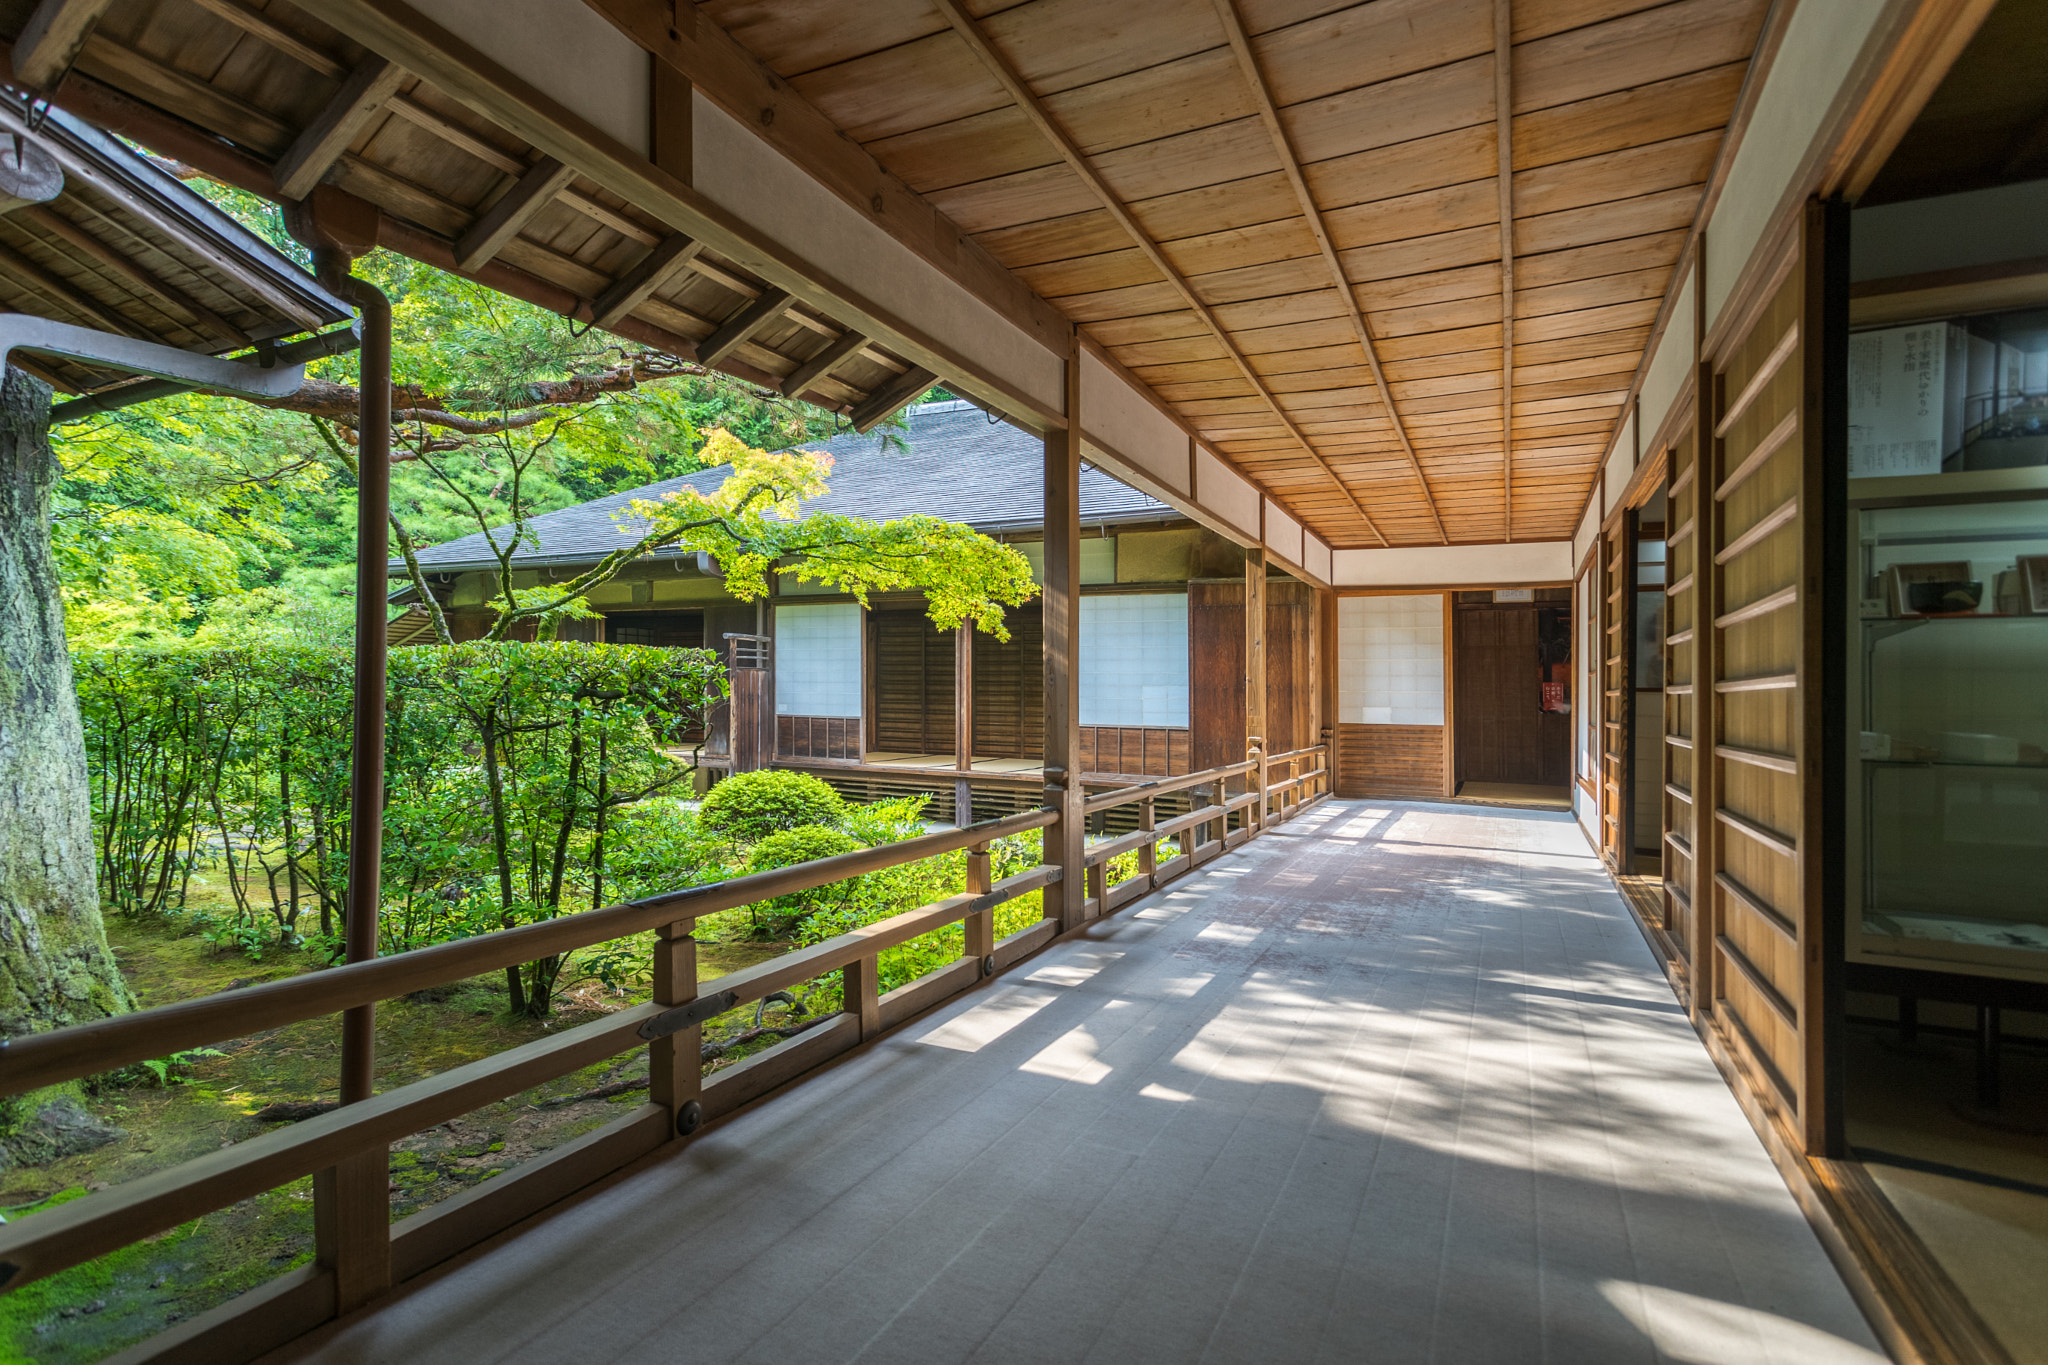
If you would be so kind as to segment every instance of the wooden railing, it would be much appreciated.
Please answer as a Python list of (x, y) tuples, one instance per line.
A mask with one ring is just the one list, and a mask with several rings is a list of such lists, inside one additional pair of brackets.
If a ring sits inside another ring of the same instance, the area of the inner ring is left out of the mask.
[[(672, 1140), (737, 1109), (1047, 946), (1061, 930), (1051, 918), (997, 941), (993, 921), (998, 904), (1061, 881), (1063, 868), (1044, 864), (998, 882), (990, 880), (992, 841), (1052, 826), (1056, 813), (1043, 808), (950, 831), (155, 1008), (71, 1028), (0, 1041), (0, 1095), (17, 1094), (233, 1038), (318, 1018), (650, 930), (657, 936), (651, 1001), (232, 1145), (0, 1227), (0, 1292), (10, 1291), (309, 1175), (315, 1176), (316, 1261), (172, 1328), (122, 1358), (153, 1361), (251, 1359), (517, 1223)], [(1084, 920), (1108, 913), (1258, 834), (1277, 810), (1283, 818), (1321, 796), (1321, 746), (1121, 788), (1087, 800), (1087, 814), (1137, 803), (1141, 829), (1087, 849)], [(603, 1127), (392, 1225), (384, 1192), (390, 1143), (643, 1045), (649, 1049), (649, 1101)], [(692, 927), (705, 916), (963, 848), (968, 854), (964, 892), (699, 984)], [(842, 973), (842, 1012), (708, 1079), (701, 1076), (701, 1024), (719, 1014), (835, 971)], [(879, 953), (956, 922), (965, 928), (961, 958), (887, 994), (878, 993)], [(1162, 824), (1154, 818), (1157, 797), (1193, 788), (1197, 807)], [(1105, 886), (1109, 861), (1136, 849), (1137, 874)], [(1155, 855), (1159, 839), (1174, 838), (1178, 851), (1161, 862)], [(1295, 769), (1277, 784), (1265, 779), (1276, 762)]]
[[(1211, 768), (1195, 774), (1140, 783), (1092, 797), (1083, 804), (1084, 813), (1090, 817), (1121, 806), (1139, 805), (1139, 828), (1133, 832), (1091, 845), (1086, 851), (1086, 918), (1110, 913), (1260, 833), (1267, 824), (1283, 821), (1328, 793), (1326, 746), (1318, 745), (1267, 758), (1257, 750), (1244, 762)], [(1191, 788), (1195, 792), (1196, 808), (1162, 824), (1155, 817), (1158, 797)], [(1110, 862), (1133, 850), (1137, 856), (1134, 874), (1113, 883), (1108, 882)], [(1162, 863), (1158, 859), (1158, 842), (1167, 838), (1174, 839), (1176, 852)], [(1226, 784), (1235, 777), (1249, 778), (1248, 791), (1225, 795)], [(1275, 784), (1269, 774), (1275, 763), (1289, 766), (1289, 777)], [(1229, 816), (1244, 812), (1239, 828), (1229, 829)]]

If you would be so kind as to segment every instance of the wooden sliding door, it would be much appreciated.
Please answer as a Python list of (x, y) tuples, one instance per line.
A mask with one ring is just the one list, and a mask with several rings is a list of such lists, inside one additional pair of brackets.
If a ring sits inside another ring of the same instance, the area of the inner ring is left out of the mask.
[(1633, 511), (1622, 511), (1602, 529), (1599, 555), (1598, 596), (1600, 631), (1600, 666), (1597, 674), (1599, 781), (1602, 855), (1612, 871), (1621, 876), (1632, 872), (1634, 807), (1633, 762), (1634, 635), (1636, 560)]
[(1822, 789), (1839, 770), (1839, 734), (1839, 658), (1840, 615), (1830, 585), (1841, 571), (1842, 452), (1836, 452), (1831, 489), (1823, 443), (1840, 444), (1843, 366), (1824, 364), (1824, 338), (1842, 341), (1844, 287), (1827, 272), (1826, 226), (1839, 211), (1815, 204), (1778, 279), (1746, 300), (1730, 301), (1736, 320), (1710, 352), (1705, 374), (1713, 425), (1700, 472), (1702, 529), (1694, 535), (1699, 635), (1695, 749), (1698, 869), (1694, 905), (1706, 905), (1711, 919), (1698, 930), (1711, 959), (1697, 964), (1695, 993), (1710, 1002), (1715, 1024), (1795, 1137), (1815, 1156), (1839, 1152), (1839, 1107), (1830, 1092), (1840, 1072), (1827, 1055), (1840, 958), (1839, 866), (1829, 875), (1830, 854), (1839, 849), (1839, 799), (1832, 814)]
[[(1695, 687), (1698, 653), (1697, 605), (1702, 595), (1697, 561), (1702, 487), (1696, 455), (1698, 443), (1691, 418), (1668, 452), (1667, 577), (1662, 647), (1664, 688), (1661, 743), (1664, 928), (1688, 971), (1702, 958), (1697, 936), (1696, 859), (1700, 841), (1695, 770), (1700, 699)], [(1693, 1005), (1697, 1009), (1700, 997), (1693, 991)]]

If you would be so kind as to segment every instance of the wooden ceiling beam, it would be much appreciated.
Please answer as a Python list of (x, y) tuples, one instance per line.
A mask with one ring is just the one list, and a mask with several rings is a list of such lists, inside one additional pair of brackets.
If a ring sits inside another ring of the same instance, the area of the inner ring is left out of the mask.
[(864, 434), (880, 424), (895, 412), (927, 390), (936, 380), (935, 373), (920, 367), (914, 367), (875, 390), (868, 398), (854, 406), (849, 416), (856, 432)]
[(359, 133), (380, 113), (409, 75), (404, 69), (373, 53), (348, 74), (325, 107), (304, 127), (277, 163), (274, 171), (279, 196), (291, 200), (302, 199), (346, 151)]
[(576, 170), (553, 158), (543, 158), (525, 171), (518, 180), (494, 205), (484, 211), (456, 243), (457, 268), (464, 272), (472, 271), (489, 260), (557, 196), (575, 178)]
[(1512, 0), (1494, 0), (1494, 85), (1496, 116), (1497, 172), (1501, 250), (1502, 359), (1500, 373), (1502, 429), (1500, 455), (1505, 541), (1514, 541), (1513, 446), (1513, 424), (1515, 276), (1512, 127)]
[(1316, 243), (1386, 409), (1387, 418), (1404, 451), (1441, 541), (1449, 542), (1431, 487), (1420, 463), (1385, 374), (1374, 337), (1339, 258), (1320, 207), (1306, 183), (1299, 157), (1282, 121), (1234, 0), (1213, 0), (1218, 17), (1304, 219)]
[(742, 305), (708, 337), (698, 344), (698, 359), (701, 364), (715, 366), (783, 314), (792, 302), (792, 295), (785, 290), (770, 288), (753, 300)]
[(113, 0), (41, 0), (29, 17), (14, 42), (12, 54), (14, 80), (29, 89), (46, 91), (54, 87), (70, 69), (100, 19), (110, 7)]
[(785, 398), (801, 398), (806, 389), (828, 376), (838, 366), (850, 358), (867, 344), (866, 338), (856, 331), (850, 330), (829, 343), (815, 355), (802, 363), (785, 379), (779, 389)]
[(703, 244), (679, 232), (660, 243), (594, 300), (593, 310), (596, 326), (609, 328), (686, 269), (703, 250)]
[(1281, 424), (1345, 498), (1381, 545), (1390, 544), (1367, 510), (1281, 406), (1213, 312), (1102, 177), (1090, 159), (994, 45), (959, 0), (934, 0), (941, 13), (1028, 119), (1047, 140), (1187, 306), (1202, 321)]

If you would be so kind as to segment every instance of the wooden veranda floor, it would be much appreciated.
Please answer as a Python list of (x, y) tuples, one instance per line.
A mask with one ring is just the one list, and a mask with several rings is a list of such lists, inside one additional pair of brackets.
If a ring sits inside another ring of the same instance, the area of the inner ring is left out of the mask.
[(1463, 806), (1332, 800), (791, 1090), (624, 1174), (576, 1205), (308, 1343), (296, 1356), (318, 1362), (964, 1362), (1714, 1362), (1877, 1365), (1882, 1353), (1677, 1005), (1641, 936), (1568, 814)]

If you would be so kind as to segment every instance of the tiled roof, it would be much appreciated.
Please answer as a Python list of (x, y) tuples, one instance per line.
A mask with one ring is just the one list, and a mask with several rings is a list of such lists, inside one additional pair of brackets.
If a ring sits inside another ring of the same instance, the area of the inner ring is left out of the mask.
[[(907, 412), (908, 431), (894, 431), (910, 449), (893, 449), (880, 434), (844, 435), (800, 447), (829, 453), (835, 460), (828, 493), (805, 508), (885, 521), (920, 513), (956, 520), (986, 531), (1034, 529), (1042, 524), (1043, 446), (1040, 438), (988, 417), (965, 401), (928, 404)], [(540, 543), (521, 549), (514, 563), (561, 565), (594, 561), (613, 551), (646, 524), (629, 510), (634, 501), (655, 499), (687, 485), (709, 492), (724, 482), (729, 465), (603, 497), (534, 518), (528, 525)], [(1093, 468), (1084, 467), (1080, 481), (1081, 522), (1090, 525), (1174, 517), (1175, 510)], [(483, 534), (475, 534), (420, 551), (421, 567), (439, 571), (497, 566)], [(501, 543), (510, 530), (503, 526), (495, 532)], [(680, 552), (665, 548), (656, 557), (672, 557)], [(392, 561), (393, 574), (404, 572), (402, 562)]]

